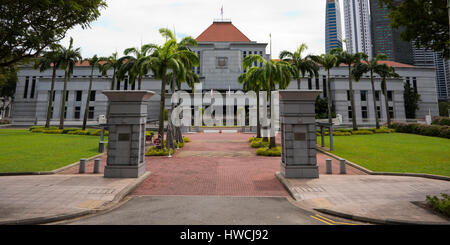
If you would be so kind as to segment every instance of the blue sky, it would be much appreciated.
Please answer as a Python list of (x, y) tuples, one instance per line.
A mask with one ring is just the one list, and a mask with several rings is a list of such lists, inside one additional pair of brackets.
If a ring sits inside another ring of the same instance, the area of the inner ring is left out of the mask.
[[(253, 41), (269, 43), (269, 34), (272, 33), (272, 43), (273, 57), (277, 57), (281, 50), (294, 51), (302, 43), (306, 43), (309, 47), (307, 53), (320, 54), (324, 52), (325, 0), (280, 0), (274, 1), (270, 0), (174, 0), (107, 0), (108, 7), (102, 11), (102, 16), (96, 21), (92, 23), (90, 29), (75, 28), (69, 31), (67, 37), (62, 43), (67, 46), (70, 35), (74, 38), (75, 47), (81, 47), (83, 57), (95, 55), (107, 56), (116, 51), (121, 55), (124, 49), (148, 43), (162, 43), (163, 39), (159, 35), (158, 29), (162, 27), (174, 29), (179, 38), (190, 35), (195, 38), (211, 24), (214, 19), (220, 18), (220, 10), (223, 5), (225, 19), (231, 19), (234, 25)], [(269, 45), (266, 52), (270, 52)]]

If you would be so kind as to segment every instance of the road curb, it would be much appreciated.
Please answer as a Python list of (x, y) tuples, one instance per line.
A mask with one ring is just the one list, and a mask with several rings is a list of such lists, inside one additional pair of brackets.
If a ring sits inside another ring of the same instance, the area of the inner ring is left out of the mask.
[[(398, 176), (415, 177), (419, 177), (439, 180), (450, 181), (450, 177), (445, 176), (428, 174), (416, 173), (405, 173), (385, 172), (375, 172), (367, 169), (361, 166), (346, 159), (346, 164), (347, 164), (367, 174), (372, 175), (379, 175)], [(316, 150), (337, 160), (344, 159), (340, 157), (328, 152), (320, 146), (316, 146)]]
[(330, 209), (326, 209), (320, 208), (318, 209), (313, 209), (315, 210), (322, 213), (335, 216), (338, 217), (356, 221), (366, 222), (375, 224), (388, 225), (449, 225), (450, 223), (446, 222), (429, 222), (415, 221), (411, 221), (392, 219), (380, 219), (355, 215), (347, 213), (335, 211)]
[(26, 219), (22, 219), (7, 221), (0, 222), (0, 225), (36, 225), (56, 222), (61, 221), (68, 220), (105, 211), (111, 208), (114, 208), (114, 206), (130, 193), (152, 173), (150, 172), (146, 172), (132, 183), (120, 191), (114, 196), (113, 200), (95, 209), (85, 210), (78, 212), (61, 214), (44, 217), (39, 217)]
[[(35, 175), (50, 175), (59, 173), (71, 168), (79, 165), (81, 163), (78, 161), (51, 171), (47, 171), (29, 172), (2, 172), (1, 171), (0, 176), (16, 176)], [(88, 160), (86, 161), (90, 161), (97, 158), (102, 156), (107, 153), (105, 152), (107, 151), (104, 152), (96, 155), (86, 159)]]
[(295, 197), (290, 188), (290, 186), (286, 179), (282, 176), (280, 172), (275, 172), (275, 174), (276, 178), (280, 181), (283, 186), (289, 194), (291, 198), (297, 201), (298, 201)]

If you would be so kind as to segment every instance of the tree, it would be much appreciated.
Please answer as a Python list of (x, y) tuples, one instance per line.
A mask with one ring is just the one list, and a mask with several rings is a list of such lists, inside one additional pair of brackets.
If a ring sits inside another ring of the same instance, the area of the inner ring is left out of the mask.
[[(123, 63), (119, 61), (117, 54), (117, 51), (110, 56), (108, 57), (102, 57), (98, 59), (100, 60), (99, 69), (104, 77), (105, 76), (106, 76), (109, 69), (113, 68), (113, 74), (111, 80), (111, 85), (110, 90), (114, 90), (115, 88), (115, 83), (117, 76), (117, 71), (119, 70)], [(110, 109), (108, 101), (107, 113), (106, 117), (108, 118)]]
[(48, 102), (46, 121), (45, 128), (50, 128), (50, 122), (53, 110), (52, 111), (54, 96), (53, 98), (56, 76), (56, 72), (61, 66), (63, 59), (61, 52), (63, 48), (58, 44), (53, 44), (48, 51), (45, 51), (43, 55), (39, 58), (35, 60), (34, 69), (38, 69), (42, 72), (48, 69), (52, 68), (52, 78), (50, 92)]
[(88, 59), (85, 60), (88, 61), (91, 68), (91, 72), (89, 85), (88, 92), (87, 96), (85, 109), (84, 113), (82, 130), (85, 130), (86, 128), (87, 120), (88, 118), (89, 106), (91, 98), (92, 85), (93, 79), (94, 68), (98, 66), (99, 62), (99, 59), (96, 54), (92, 58)]
[[(261, 80), (264, 88), (268, 92), (269, 96), (268, 101), (269, 99), (270, 108), (272, 108), (271, 99), (271, 92), (276, 90), (276, 86), (277, 84), (279, 89), (284, 89), (288, 87), (292, 77), (292, 66), (288, 62), (284, 61), (265, 60), (262, 56), (258, 55), (249, 55), (243, 59), (243, 68), (244, 70), (250, 67), (252, 67), (255, 62), (259, 62), (263, 65), (260, 67), (262, 76), (261, 75)], [(269, 149), (276, 147), (276, 140), (275, 135), (271, 135), (270, 140)], [(274, 125), (271, 126), (274, 127)]]
[(161, 91), (159, 123), (158, 133), (160, 138), (164, 139), (164, 120), (165, 98), (166, 85), (169, 79), (168, 74), (169, 70), (176, 73), (180, 73), (184, 70), (185, 64), (189, 63), (196, 67), (199, 63), (198, 56), (192, 51), (185, 49), (179, 49), (177, 43), (175, 36), (172, 31), (166, 28), (161, 28), (159, 31), (162, 36), (166, 38), (166, 41), (163, 45), (149, 44), (153, 51), (144, 62), (150, 65), (150, 68), (157, 79), (161, 79)]
[[(419, 108), (420, 95), (407, 83), (405, 83), (404, 86), (404, 98), (405, 110), (406, 118), (416, 119), (416, 112)], [(390, 121), (389, 124), (390, 126)]]
[(70, 43), (68, 48), (67, 49), (63, 47), (62, 47), (61, 51), (62, 57), (62, 65), (65, 70), (65, 74), (64, 85), (63, 94), (61, 102), (60, 118), (60, 122), (59, 129), (63, 129), (64, 127), (65, 104), (66, 100), (67, 83), (69, 82), (71, 74), (73, 73), (73, 70), (76, 63), (82, 59), (80, 51), (80, 48), (73, 49), (73, 40), (74, 39), (70, 38)]
[(17, 82), (18, 82), (17, 73), (17, 69), (14, 65), (9, 67), (0, 67), (0, 98), (2, 98), (2, 104), (0, 108), (0, 114), (4, 114), (3, 113), (6, 109), (12, 102), (14, 98), (15, 91)]
[(107, 7), (105, 0), (48, 0), (44, 1), (40, 0), (4, 0), (0, 6), (0, 67), (6, 67), (16, 63), (24, 59), (34, 57), (50, 45), (58, 42), (65, 37), (67, 30), (79, 25), (83, 28), (89, 28), (91, 22), (97, 19), (100, 15), (100, 10)]
[(374, 74), (375, 70), (381, 65), (377, 62), (388, 59), (387, 58), (387, 56), (383, 54), (379, 54), (374, 58), (370, 60), (369, 60), (367, 55), (365, 53), (362, 57), (364, 61), (363, 63), (359, 63), (355, 65), (353, 71), (352, 69), (352, 74), (355, 79), (355, 81), (359, 81), (364, 73), (370, 72), (370, 78), (372, 91), (373, 103), (375, 118), (376, 124), (376, 128), (379, 129), (380, 127), (376, 103), (376, 95), (374, 80)]
[(351, 103), (352, 115), (352, 122), (353, 130), (358, 130), (357, 122), (356, 117), (356, 110), (354, 98), (354, 94), (352, 80), (352, 70), (355, 65), (361, 62), (361, 60), (364, 55), (363, 53), (358, 53), (352, 54), (339, 48), (336, 48), (331, 51), (332, 54), (336, 55), (337, 59), (337, 61), (336, 65), (339, 66), (341, 65), (339, 64), (343, 64), (347, 65), (348, 69), (349, 87)]
[(328, 74), (327, 79), (327, 84), (328, 110), (328, 122), (332, 124), (332, 104), (331, 87), (330, 74), (330, 70), (336, 66), (338, 61), (338, 59), (335, 55), (328, 53), (319, 56), (315, 56), (313, 57), (314, 61), (321, 65), (326, 70)]
[[(400, 76), (396, 73), (394, 68), (385, 64), (382, 64), (375, 69), (375, 72), (380, 76), (382, 80), (381, 83), (381, 87), (385, 101), (386, 116), (388, 125), (389, 127), (391, 124), (391, 120), (389, 112), (389, 107), (387, 91), (387, 78), (399, 78)], [(407, 102), (405, 100), (405, 106)]]
[(257, 67), (252, 67), (238, 77), (238, 82), (243, 85), (243, 90), (247, 92), (248, 91), (253, 91), (256, 93), (257, 105), (257, 119), (256, 117), (257, 123), (257, 138), (261, 138), (261, 133), (260, 112), (260, 92), (262, 88), (263, 90), (263, 78), (264, 78), (263, 74), (263, 70)]
[(402, 28), (402, 32), (400, 34), (401, 39), (408, 41), (414, 41), (416, 46), (420, 48), (421, 47), (439, 52), (443, 52), (443, 56), (448, 59), (450, 55), (449, 26), (449, 15), (447, 3), (447, 0), (408, 0), (399, 2), (398, 0), (380, 0), (380, 6), (386, 6), (390, 12), (387, 17), (391, 19), (391, 27), (397, 29)]
[(302, 43), (298, 49), (293, 53), (286, 51), (282, 51), (279, 58), (290, 63), (295, 67), (294, 71), (293, 76), (297, 81), (297, 86), (299, 90), (301, 83), (301, 78), (304, 78), (306, 74), (309, 74), (309, 77), (317, 77), (319, 76), (318, 72), (319, 68), (316, 62), (310, 57), (313, 57), (309, 55), (303, 58), (302, 53), (308, 49), (306, 44)]
[(134, 47), (126, 49), (124, 52), (124, 57), (120, 58), (121, 63), (123, 64), (119, 70), (120, 76), (124, 76), (128, 72), (130, 85), (131, 84), (135, 83), (136, 79), (138, 80), (138, 90), (141, 90), (142, 81), (142, 77), (148, 73), (149, 69), (148, 63), (145, 62), (148, 58), (149, 53), (152, 51), (151, 45), (144, 45), (139, 48)]

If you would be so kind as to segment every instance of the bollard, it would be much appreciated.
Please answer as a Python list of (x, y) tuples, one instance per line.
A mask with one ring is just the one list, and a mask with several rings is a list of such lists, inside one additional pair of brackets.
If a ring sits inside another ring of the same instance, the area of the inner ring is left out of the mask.
[(332, 174), (332, 160), (330, 159), (326, 159), (326, 174)]
[(93, 173), (100, 173), (100, 158), (98, 158), (94, 160), (94, 168)]
[(99, 144), (98, 151), (99, 153), (103, 153), (104, 151), (105, 141), (100, 141)]
[(344, 159), (340, 159), (340, 174), (346, 174), (346, 160)]
[(86, 159), (80, 159), (79, 169), (79, 173), (85, 173), (86, 165)]

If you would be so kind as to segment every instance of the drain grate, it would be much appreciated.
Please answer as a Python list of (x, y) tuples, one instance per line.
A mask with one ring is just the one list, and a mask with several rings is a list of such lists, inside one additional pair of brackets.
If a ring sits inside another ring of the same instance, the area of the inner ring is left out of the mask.
[(91, 190), (87, 193), (90, 194), (110, 194), (114, 193), (115, 189), (107, 188), (96, 188)]
[(324, 192), (325, 190), (324, 188), (320, 186), (307, 185), (303, 185), (301, 186), (297, 186), (293, 188), (297, 193), (301, 193), (316, 192)]

